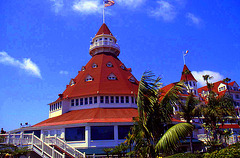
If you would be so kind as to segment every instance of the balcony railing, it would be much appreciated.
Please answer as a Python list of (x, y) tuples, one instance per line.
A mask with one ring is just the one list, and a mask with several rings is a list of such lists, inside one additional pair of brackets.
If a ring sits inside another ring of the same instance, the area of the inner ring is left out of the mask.
[(97, 41), (99, 42), (94, 42), (94, 43), (90, 45), (90, 50), (94, 49), (93, 48), (105, 46), (109, 47), (113, 47), (119, 50), (120, 50), (120, 49), (119, 45), (113, 42), (107, 41)]

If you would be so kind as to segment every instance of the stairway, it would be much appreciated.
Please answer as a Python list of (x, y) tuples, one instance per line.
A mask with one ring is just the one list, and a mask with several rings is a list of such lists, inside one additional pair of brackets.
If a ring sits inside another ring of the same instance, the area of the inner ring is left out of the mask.
[(56, 137), (50, 137), (43, 139), (45, 140), (40, 139), (33, 134), (26, 134), (20, 133), (22, 134), (0, 134), (0, 144), (12, 144), (16, 146), (28, 146), (28, 148), (32, 151), (33, 151), (39, 155), (44, 158), (85, 158), (85, 153), (82, 153), (69, 145), (64, 141)]

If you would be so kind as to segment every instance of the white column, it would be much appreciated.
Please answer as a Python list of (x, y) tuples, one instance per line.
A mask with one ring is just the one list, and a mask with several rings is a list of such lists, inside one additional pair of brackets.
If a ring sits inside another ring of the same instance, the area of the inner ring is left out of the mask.
[(115, 145), (118, 145), (118, 126), (116, 125), (114, 125), (114, 137)]
[(90, 146), (91, 136), (90, 126), (85, 126), (85, 140), (86, 144), (85, 142), (87, 148), (88, 147)]
[(43, 130), (41, 130), (40, 138), (42, 141), (44, 137)]

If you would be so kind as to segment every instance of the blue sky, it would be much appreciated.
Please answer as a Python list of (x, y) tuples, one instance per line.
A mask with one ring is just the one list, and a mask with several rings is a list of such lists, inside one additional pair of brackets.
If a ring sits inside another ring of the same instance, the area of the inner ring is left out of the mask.
[[(28, 122), (33, 125), (48, 118), (48, 103), (57, 99), (59, 93), (63, 92), (70, 79), (76, 77), (77, 71), (90, 60), (89, 47), (91, 38), (96, 34), (102, 23), (102, 0), (23, 0), (19, 1), (13, 0), (1, 0), (0, 5), (0, 84), (0, 127), (9, 130), (18, 128), (20, 123)], [(239, 29), (240, 25), (240, 2), (236, 0), (153, 0), (116, 0), (116, 5), (106, 8), (106, 22), (112, 33), (118, 40), (121, 50), (119, 58), (127, 67), (131, 67), (136, 78), (139, 79), (145, 70), (150, 70), (160, 77), (165, 85), (179, 80), (183, 66), (182, 52), (189, 50), (186, 60), (186, 64), (200, 82), (201, 75), (207, 73), (214, 76), (215, 81), (228, 77), (240, 83), (240, 33)]]

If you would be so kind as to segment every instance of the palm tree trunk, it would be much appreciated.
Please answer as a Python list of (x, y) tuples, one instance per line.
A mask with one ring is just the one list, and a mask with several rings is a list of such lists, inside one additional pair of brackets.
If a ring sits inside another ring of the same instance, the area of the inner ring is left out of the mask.
[[(193, 132), (191, 132), (190, 135), (190, 150), (192, 154), (193, 152), (193, 145), (192, 140), (193, 136)], [(188, 119), (187, 122), (188, 123), (192, 125), (190, 121), (190, 119)]]
[(193, 133), (191, 131), (190, 138), (190, 150), (192, 154), (193, 152), (193, 142), (192, 144)]

